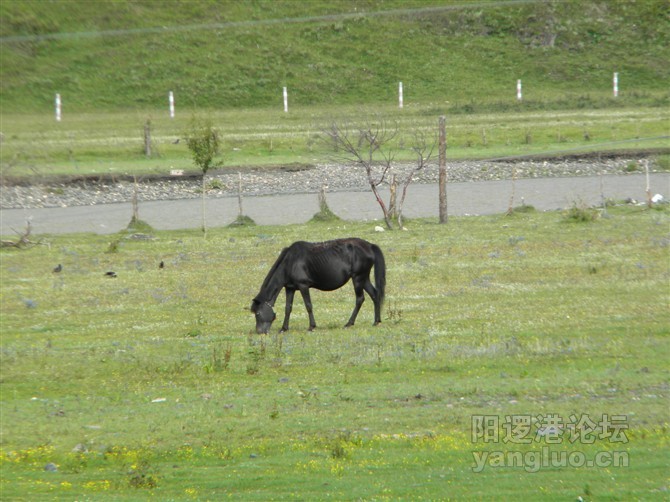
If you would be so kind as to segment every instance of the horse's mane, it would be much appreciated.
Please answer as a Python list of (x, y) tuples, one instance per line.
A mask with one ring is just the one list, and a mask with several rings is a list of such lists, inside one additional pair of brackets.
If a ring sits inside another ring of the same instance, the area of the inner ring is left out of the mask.
[(281, 265), (288, 252), (290, 248), (286, 246), (281, 252), (279, 256), (272, 266), (270, 270), (266, 276), (263, 283), (261, 287), (261, 291), (265, 291), (280, 265)]

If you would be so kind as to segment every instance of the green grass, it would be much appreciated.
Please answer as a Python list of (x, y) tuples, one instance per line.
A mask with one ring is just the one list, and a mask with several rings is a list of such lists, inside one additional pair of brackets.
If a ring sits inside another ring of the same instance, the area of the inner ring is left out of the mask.
[[(668, 52), (670, 25), (667, 3), (661, 0), (602, 2), (439, 2), (432, 0), (337, 1), (179, 2), (116, 1), (92, 3), (79, 0), (39, 1), (7, 0), (0, 3), (0, 127), (2, 131), (1, 176), (43, 181), (52, 176), (147, 174), (164, 174), (173, 169), (194, 170), (184, 139), (192, 115), (212, 120), (221, 133), (223, 148), (218, 164), (225, 167), (309, 164), (326, 160), (331, 152), (316, 140), (320, 132), (331, 120), (358, 122), (382, 118), (400, 123), (402, 145), (396, 159), (412, 159), (409, 143), (417, 130), (434, 134), (439, 115), (446, 114), (450, 158), (491, 158), (551, 152), (667, 148), (670, 63)], [(147, 160), (143, 152), (143, 127), (148, 119), (152, 120), (153, 156)], [(63, 121), (56, 124), (53, 111), (56, 92), (63, 98)], [(175, 92), (176, 118), (168, 119), (168, 91)], [(612, 97), (612, 73), (619, 72), (620, 97)], [(283, 113), (281, 88), (289, 89), (289, 113)], [(398, 84), (404, 82), (404, 110), (398, 110)], [(523, 80), (524, 100), (516, 102), (516, 79)]]
[[(128, 234), (49, 236), (35, 249), (0, 251), (0, 414), (0, 495), (3, 500), (91, 500), (336, 499), (535, 499), (636, 500), (661, 498), (667, 489), (668, 449), (668, 212), (662, 205), (654, 210), (609, 208), (606, 219), (516, 209), (511, 216), (452, 218), (446, 227), (429, 220), (409, 221), (409, 232), (374, 234), (369, 224), (338, 221), (272, 228), (246, 225), (200, 232), (162, 232), (136, 227), (154, 240), (132, 240)], [(223, 138), (222, 167), (321, 163), (333, 154), (316, 137), (329, 121), (391, 120), (400, 124), (399, 160), (411, 158), (408, 142), (417, 130), (434, 134), (438, 115), (446, 114), (449, 158), (493, 158), (562, 151), (668, 148), (669, 19), (666, 1), (564, 2), (513, 4), (387, 0), (383, 1), (136, 2), (30, 1), (0, 1), (0, 168), (3, 177), (39, 182), (53, 176), (166, 174), (172, 169), (195, 170), (183, 136), (193, 115), (211, 119)], [(289, 334), (252, 335), (253, 320), (247, 309), (280, 248), (297, 239), (319, 240), (354, 234), (378, 242), (388, 256), (389, 284), (383, 324), (374, 329), (368, 300), (353, 329), (341, 329), (353, 306), (351, 289), (313, 294), (318, 330), (310, 334), (298, 299)], [(511, 450), (534, 456), (542, 445), (474, 444), (470, 436), (473, 415), (588, 415), (597, 421), (604, 414), (625, 415), (629, 442), (561, 443), (551, 451), (583, 452), (589, 459), (601, 451), (628, 452), (631, 466), (603, 468), (551, 467), (530, 473), (519, 467), (490, 467), (473, 474), (473, 452)], [(153, 158), (143, 157), (142, 130), (148, 118), (153, 122)], [(63, 122), (53, 120), (53, 99), (56, 92), (63, 96)], [(176, 94), (177, 117), (167, 117), (167, 92)], [(611, 78), (619, 71), (621, 96), (611, 97)], [(398, 81), (405, 85), (405, 108), (397, 110)], [(289, 88), (289, 114), (281, 109), (281, 87)], [(515, 79), (523, 79), (524, 101), (515, 101)], [(667, 171), (667, 155), (660, 155), (652, 167)], [(216, 28), (180, 28), (219, 23)]]
[[(409, 221), (409, 232), (375, 233), (369, 223), (337, 222), (277, 227), (210, 228), (206, 240), (198, 231), (154, 232), (152, 241), (97, 235), (43, 236), (45, 245), (26, 250), (1, 250), (2, 428), (0, 438), (3, 500), (107, 498), (134, 500), (151, 496), (164, 500), (247, 499), (512, 499), (643, 500), (663, 496), (668, 465), (667, 399), (668, 321), (668, 211), (662, 206), (656, 209), (609, 208), (607, 217), (579, 223), (558, 212), (516, 212), (511, 216), (453, 218), (443, 227), (430, 220)], [(351, 289), (312, 294), (318, 330), (307, 333), (307, 315), (297, 299), (289, 333), (255, 336), (248, 306), (281, 248), (297, 239), (320, 240), (353, 234), (378, 243), (386, 254), (389, 290), (382, 325), (373, 328), (370, 300), (365, 303), (355, 328), (342, 329), (354, 304)], [(628, 444), (599, 439), (591, 445), (563, 441), (551, 451), (583, 452), (590, 459), (599, 451), (626, 451), (630, 458), (630, 467), (546, 467), (533, 474), (519, 467), (490, 467), (473, 474), (473, 451), (512, 450), (534, 455), (543, 445), (473, 443), (470, 436), (472, 415), (588, 415), (597, 420), (604, 414), (626, 416)], [(118, 252), (106, 254), (110, 241), (118, 240)], [(64, 266), (60, 275), (51, 271), (58, 262)], [(118, 274), (114, 280), (103, 275), (111, 269)], [(51, 461), (58, 472), (43, 470)]]
[[(3, 115), (4, 140), (0, 152), (0, 170), (5, 178), (43, 180), (58, 176), (167, 174), (174, 169), (198, 172), (184, 139), (193, 115), (191, 111), (180, 112), (174, 119), (155, 110), (148, 115), (152, 120), (153, 157), (146, 158), (143, 151), (143, 127), (147, 117), (137, 113), (119, 112), (71, 115), (59, 123), (44, 115)], [(528, 111), (521, 105), (516, 112), (447, 116), (447, 154), (450, 159), (493, 158), (539, 154), (570, 153), (668, 148), (668, 109), (646, 108), (558, 111)], [(209, 117), (221, 136), (221, 154), (214, 165), (226, 168), (299, 164), (307, 165), (332, 160), (336, 155), (322, 133), (332, 121), (353, 125), (383, 119), (390, 124), (398, 124), (400, 134), (394, 147), (399, 161), (413, 159), (412, 143), (416, 132), (423, 132), (430, 138), (437, 133), (438, 113), (429, 106), (410, 106), (401, 111), (394, 107), (325, 107), (296, 109), (287, 114), (280, 110), (238, 110), (201, 112), (196, 115)]]
[(423, 0), (312, 1), (204, 2), (178, 2), (120, 1), (93, 4), (82, 0), (39, 1), (7, 0), (0, 5), (2, 71), (0, 105), (4, 113), (52, 111), (55, 93), (61, 93), (66, 114), (103, 110), (167, 108), (167, 93), (174, 90), (178, 107), (220, 109), (280, 106), (282, 86), (288, 86), (292, 105), (305, 106), (397, 103), (398, 81), (404, 82), (406, 103), (448, 104), (462, 110), (513, 105), (516, 80), (523, 79), (526, 99), (543, 107), (585, 105), (611, 94), (612, 72), (619, 72), (621, 95), (635, 100), (637, 105), (667, 104), (669, 24), (667, 3), (661, 0), (602, 2), (475, 2)]

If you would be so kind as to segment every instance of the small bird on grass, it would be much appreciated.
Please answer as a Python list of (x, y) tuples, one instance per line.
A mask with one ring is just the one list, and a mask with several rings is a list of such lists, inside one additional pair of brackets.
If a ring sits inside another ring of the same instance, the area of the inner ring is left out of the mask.
[(109, 271), (105, 273), (105, 276), (111, 278), (116, 278), (117, 276), (117, 274), (113, 271)]
[(62, 270), (62, 264), (58, 264), (53, 270), (53, 273), (60, 273)]
[(159, 265), (159, 269), (163, 269), (164, 267), (164, 261), (160, 261)]

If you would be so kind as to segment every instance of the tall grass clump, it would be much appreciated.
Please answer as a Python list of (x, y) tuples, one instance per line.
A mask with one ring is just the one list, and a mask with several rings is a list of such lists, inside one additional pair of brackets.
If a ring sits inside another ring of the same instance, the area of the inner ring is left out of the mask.
[(596, 221), (600, 216), (600, 212), (596, 208), (588, 207), (583, 204), (575, 203), (572, 206), (563, 212), (563, 218), (565, 222), (586, 223)]
[(318, 196), (319, 208), (319, 212), (315, 213), (311, 220), (311, 221), (316, 222), (334, 222), (341, 221), (341, 218), (334, 213), (332, 211), (328, 205), (326, 195), (325, 187), (322, 187), (320, 191)]

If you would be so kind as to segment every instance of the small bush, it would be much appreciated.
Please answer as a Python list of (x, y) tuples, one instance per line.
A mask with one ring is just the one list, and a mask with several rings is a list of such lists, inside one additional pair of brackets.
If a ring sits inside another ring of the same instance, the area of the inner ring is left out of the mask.
[(514, 207), (509, 212), (508, 210), (507, 215), (522, 214), (530, 213), (534, 213), (536, 210), (534, 206), (523, 203), (522, 205)]
[(154, 232), (153, 227), (148, 223), (140, 219), (133, 217), (127, 226), (126, 231), (133, 233), (140, 233), (149, 234)]
[(318, 213), (314, 214), (311, 221), (316, 222), (328, 222), (341, 221), (341, 218), (331, 211), (326, 201), (325, 188), (322, 188), (319, 194), (319, 205), (320, 209)]
[(61, 187), (50, 187), (46, 189), (45, 190), (46, 193), (58, 196), (62, 196), (65, 194), (65, 190)]
[(208, 190), (222, 190), (226, 187), (225, 186), (221, 180), (217, 179), (213, 179), (209, 181), (208, 186)]
[(639, 170), (639, 166), (636, 161), (631, 161), (623, 168), (624, 172), (629, 173), (637, 172)]
[(344, 431), (336, 437), (332, 439), (329, 446), (331, 459), (347, 459), (351, 458), (352, 451), (356, 448), (362, 447), (362, 439), (348, 431)]
[(228, 225), (230, 227), (242, 227), (255, 226), (256, 224), (254, 220), (251, 217), (243, 215), (239, 215), (233, 222)]
[(206, 373), (211, 373), (224, 371), (228, 369), (232, 355), (232, 348), (229, 343), (225, 348), (220, 346), (211, 348), (210, 362), (204, 368)]
[(326, 206), (325, 210), (323, 207), (317, 214), (316, 212), (310, 221), (317, 222), (332, 222), (341, 220), (341, 218), (334, 213), (328, 208)]
[(580, 205), (574, 204), (571, 208), (565, 211), (563, 216), (565, 221), (581, 223), (586, 222), (590, 222), (594, 221), (598, 219), (600, 213), (595, 209), (587, 207)]
[(128, 480), (129, 486), (138, 489), (153, 489), (157, 487), (158, 483), (156, 478), (152, 472), (153, 470), (146, 461), (141, 461), (128, 472)]
[(120, 242), (118, 239), (109, 243), (109, 245), (106, 251), (105, 252), (109, 254), (117, 253), (119, 250), (119, 246)]
[(660, 171), (666, 172), (670, 172), (670, 155), (659, 155), (655, 160), (655, 168)]

